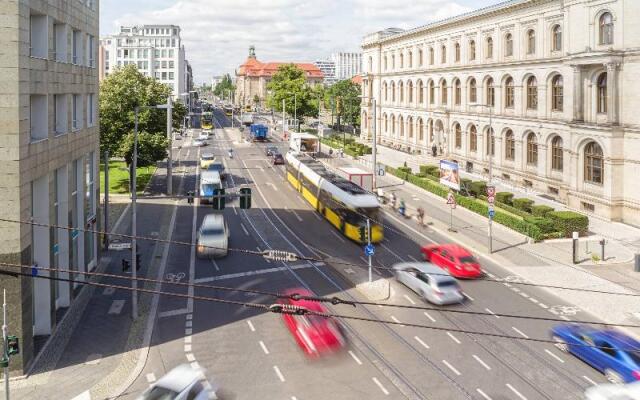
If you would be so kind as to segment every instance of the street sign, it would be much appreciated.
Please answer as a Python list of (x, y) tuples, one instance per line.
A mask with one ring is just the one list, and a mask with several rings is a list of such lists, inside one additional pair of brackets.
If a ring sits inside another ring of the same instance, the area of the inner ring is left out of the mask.
[(495, 210), (491, 209), (489, 209), (488, 216), (489, 214), (489, 218), (493, 219), (495, 215)]
[(115, 242), (117, 243), (110, 243), (108, 247), (109, 250), (120, 250), (131, 249), (131, 243), (129, 242), (125, 242), (121, 243)]
[(450, 192), (448, 195), (447, 200), (447, 204), (450, 205), (452, 209), (455, 209), (456, 205), (456, 200), (454, 194)]
[(487, 202), (492, 205), (495, 201), (495, 197), (493, 196), (488, 196), (487, 198)]
[(494, 186), (487, 186), (486, 191), (488, 197), (494, 197), (496, 192)]
[(365, 255), (369, 256), (373, 256), (375, 252), (375, 248), (373, 244), (369, 244), (364, 247)]

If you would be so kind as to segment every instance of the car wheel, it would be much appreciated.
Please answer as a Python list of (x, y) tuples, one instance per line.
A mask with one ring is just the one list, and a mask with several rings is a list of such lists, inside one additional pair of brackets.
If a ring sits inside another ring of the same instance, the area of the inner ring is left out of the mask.
[(561, 351), (565, 353), (567, 353), (569, 352), (569, 348), (567, 344), (563, 339), (559, 337), (554, 335), (552, 338), (552, 339), (555, 343), (554, 345)]
[(605, 376), (608, 381), (614, 384), (621, 384), (625, 383), (624, 379), (616, 372), (610, 369), (605, 369)]

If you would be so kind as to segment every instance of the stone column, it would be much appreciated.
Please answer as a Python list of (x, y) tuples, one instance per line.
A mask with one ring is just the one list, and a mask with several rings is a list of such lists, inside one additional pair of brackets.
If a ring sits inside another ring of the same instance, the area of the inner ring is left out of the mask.
[(618, 92), (617, 88), (618, 72), (617, 67), (619, 66), (615, 63), (606, 64), (607, 72), (607, 118), (609, 123), (616, 125), (618, 124)]
[(583, 79), (583, 73), (581, 65), (574, 65), (573, 68), (573, 121), (584, 121), (584, 101), (583, 88), (584, 84)]

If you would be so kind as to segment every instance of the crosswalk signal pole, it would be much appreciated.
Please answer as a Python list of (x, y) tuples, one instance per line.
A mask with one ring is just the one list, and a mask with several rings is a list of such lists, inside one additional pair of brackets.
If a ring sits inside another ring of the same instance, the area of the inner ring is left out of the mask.
[[(368, 277), (370, 284), (372, 281), (372, 257), (370, 253), (368, 256)], [(367, 235), (368, 247), (372, 246), (371, 245), (371, 232), (370, 221), (368, 217), (367, 219)]]

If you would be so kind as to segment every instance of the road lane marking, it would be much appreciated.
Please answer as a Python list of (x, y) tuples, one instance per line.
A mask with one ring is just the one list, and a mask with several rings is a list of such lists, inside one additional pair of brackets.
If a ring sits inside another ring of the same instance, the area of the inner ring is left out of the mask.
[(399, 325), (403, 327), (406, 326), (402, 324), (396, 317), (392, 315), (391, 318), (392, 320), (398, 324), (401, 324)]
[(409, 297), (409, 296), (405, 294), (404, 296), (407, 301), (408, 301), (413, 305), (417, 304)]
[(241, 223), (241, 227), (244, 232), (246, 236), (250, 236), (248, 231), (244, 225), (245, 224)]
[(111, 295), (115, 292), (115, 288), (113, 287), (108, 287), (104, 289), (103, 294), (104, 295)]
[(186, 319), (187, 320), (192, 320), (193, 318), (193, 314), (189, 313), (191, 314), (187, 314)]
[(192, 353), (188, 353), (187, 355), (186, 353), (186, 357), (188, 362), (192, 362), (195, 361), (195, 357)]
[(255, 332), (255, 328), (251, 321), (249, 320), (247, 320), (247, 322), (251, 331), (254, 332)]
[(461, 343), (454, 335), (449, 332), (447, 332), (447, 334), (452, 340), (458, 344), (462, 344)]
[(565, 361), (556, 355), (554, 353), (547, 349), (545, 349), (545, 352), (551, 356), (551, 357), (555, 358), (558, 362), (562, 363), (566, 362)]
[(216, 271), (220, 271), (220, 268), (218, 266), (216, 261), (212, 258), (211, 259), (212, 265), (213, 265), (216, 270)]
[(318, 213), (314, 212), (312, 213), (318, 220), (322, 221), (322, 219)]
[(527, 293), (521, 292), (520, 291), (520, 295), (523, 297), (528, 298), (530, 297)]
[(266, 274), (279, 272), (288, 270), (290, 268), (295, 270), (300, 269), (311, 268), (312, 266), (308, 264), (300, 264), (287, 267), (276, 267), (236, 273), (221, 275), (210, 277), (196, 279), (194, 282), (199, 284), (200, 283), (205, 283), (214, 281), (232, 279), (250, 276)]
[(517, 328), (516, 327), (512, 327), (513, 330), (525, 338), (528, 338), (526, 339), (530, 338), (524, 333)]
[(480, 363), (485, 369), (490, 370), (491, 370), (491, 367), (488, 365), (481, 359), (476, 355), (474, 353), (473, 358)]
[(476, 391), (486, 400), (492, 400), (492, 398), (490, 397), (479, 388), (477, 388)]
[(192, 343), (192, 337), (190, 336), (185, 336), (184, 341), (186, 341), (184, 342), (188, 344)]
[(424, 347), (427, 349), (431, 348), (421, 339), (417, 336), (414, 336), (414, 339)]
[(443, 363), (452, 371), (458, 376), (461, 376), (461, 373), (454, 367), (448, 362), (446, 360), (442, 360)]
[(192, 320), (188, 320), (187, 322), (186, 320), (185, 326), (188, 327), (192, 327), (192, 322), (193, 322)]
[(283, 375), (278, 367), (274, 365), (273, 368), (276, 374), (281, 382), (285, 382), (285, 379)]
[(487, 308), (484, 309), (489, 313), (493, 315), (497, 318), (499, 319), (500, 318), (497, 314), (496, 316), (495, 313), (491, 310)]
[(199, 370), (200, 368), (200, 366), (197, 361), (195, 361), (190, 364), (193, 370)]
[(185, 331), (185, 335), (187, 335), (187, 336), (192, 334), (192, 328), (186, 328)]
[(120, 314), (124, 305), (125, 301), (126, 300), (114, 300), (108, 311), (108, 314), (112, 314), (115, 315)]
[(354, 351), (349, 350), (348, 352), (351, 356), (356, 362), (359, 365), (363, 365), (363, 364), (359, 358), (352, 352)]
[(597, 383), (588, 377), (587, 376), (583, 376), (584, 379), (593, 385), (597, 385)]
[(546, 309), (550, 308), (545, 304), (541, 303), (540, 303), (538, 305), (543, 308)]
[(468, 298), (469, 300), (474, 301), (476, 300), (465, 292), (464, 291), (462, 292), (464, 296)]
[(493, 274), (489, 272), (486, 272), (487, 275), (492, 278), (496, 278), (497, 277)]
[(427, 318), (429, 318), (432, 322), (436, 322), (436, 320), (429, 314), (425, 311), (424, 314)]
[(414, 257), (410, 255), (407, 255), (408, 258), (415, 262), (421, 262), (418, 260)]
[(334, 231), (332, 230), (331, 229), (331, 233), (335, 236), (341, 241), (344, 243), (346, 243), (346, 240), (344, 239)]
[(237, 210), (235, 206), (232, 206), (233, 211), (236, 216), (238, 215), (238, 214)]
[(511, 287), (511, 290), (517, 293), (520, 293), (521, 291), (520, 289), (515, 287)]
[(519, 392), (511, 385), (507, 383), (506, 386), (515, 394), (522, 400), (527, 400), (527, 398)]
[(540, 302), (536, 299), (532, 297), (530, 297), (529, 300), (534, 303), (537, 304)]
[(154, 373), (149, 373), (145, 375), (148, 382), (150, 384), (155, 382), (156, 381), (156, 377)]
[(259, 341), (260, 347), (261, 345), (263, 352), (264, 350), (264, 353), (268, 355), (269, 353), (269, 351), (263, 341)]
[(570, 318), (566, 317), (568, 316), (561, 315), (560, 318), (566, 320), (566, 321), (570, 321)]
[(184, 349), (185, 353), (187, 352), (191, 352), (192, 348), (192, 346), (190, 345), (184, 345)]
[(388, 391), (376, 377), (373, 377), (372, 379), (373, 381), (380, 389), (385, 395), (389, 395), (389, 393)]
[(188, 312), (187, 308), (180, 308), (182, 309), (178, 309), (165, 311), (158, 313), (158, 318), (162, 318), (176, 316), (187, 314), (188, 314)]

